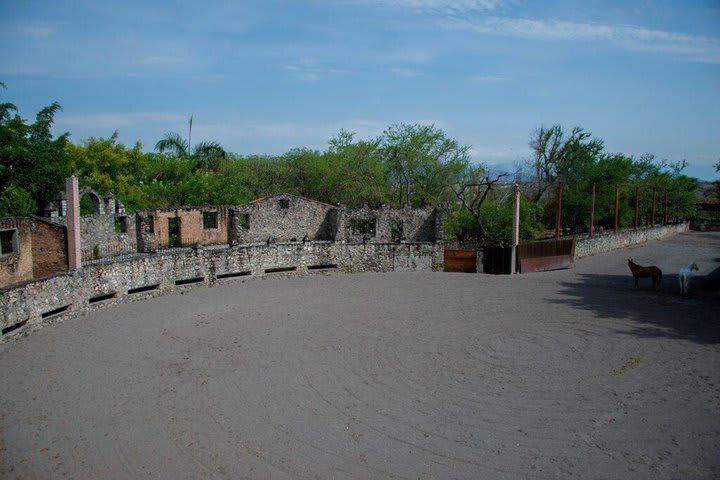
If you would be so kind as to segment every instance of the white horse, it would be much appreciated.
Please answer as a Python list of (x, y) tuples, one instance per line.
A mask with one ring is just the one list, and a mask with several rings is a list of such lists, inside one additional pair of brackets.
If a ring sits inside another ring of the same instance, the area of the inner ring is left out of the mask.
[(687, 295), (689, 290), (690, 281), (693, 271), (698, 271), (699, 269), (696, 262), (692, 262), (692, 263), (680, 269), (678, 276), (680, 287), (680, 295)]

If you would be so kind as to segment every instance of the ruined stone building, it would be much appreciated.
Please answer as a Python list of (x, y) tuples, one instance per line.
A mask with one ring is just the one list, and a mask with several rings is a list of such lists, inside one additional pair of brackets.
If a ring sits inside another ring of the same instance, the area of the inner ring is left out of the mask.
[[(127, 214), (123, 205), (111, 192), (101, 195), (87, 186), (79, 190), (80, 197), (90, 198), (93, 213), (80, 216), (80, 239), (83, 262), (110, 261), (118, 255), (146, 254), (178, 247), (215, 246), (230, 248), (247, 245), (308, 244), (315, 242), (346, 244), (373, 244), (436, 243), (442, 241), (442, 224), (441, 213), (432, 208), (395, 210), (387, 207), (351, 209), (289, 194), (280, 194), (258, 199), (239, 206), (208, 206), (149, 209)], [(0, 219), (0, 287), (68, 271), (66, 216), (68, 203), (64, 192), (57, 195), (54, 201), (46, 207), (44, 217)]]

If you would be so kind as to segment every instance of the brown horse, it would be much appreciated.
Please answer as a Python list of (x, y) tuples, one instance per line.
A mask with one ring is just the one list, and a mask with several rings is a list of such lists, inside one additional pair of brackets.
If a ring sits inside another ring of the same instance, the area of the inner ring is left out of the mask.
[(632, 259), (628, 259), (628, 265), (634, 278), (636, 288), (639, 288), (638, 279), (648, 277), (652, 278), (653, 287), (658, 290), (662, 281), (662, 272), (657, 266), (641, 266), (633, 262)]

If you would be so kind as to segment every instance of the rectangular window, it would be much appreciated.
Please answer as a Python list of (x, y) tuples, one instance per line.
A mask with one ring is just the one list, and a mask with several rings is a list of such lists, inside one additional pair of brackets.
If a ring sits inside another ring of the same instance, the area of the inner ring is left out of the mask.
[(128, 217), (124, 216), (122, 217), (115, 217), (115, 233), (127, 233), (128, 227)]
[(154, 233), (154, 216), (148, 216), (148, 220), (147, 225), (148, 233)]
[(8, 230), (0, 231), (0, 255), (7, 255), (16, 254), (18, 250), (17, 245), (17, 230), (13, 229), (14, 230)]
[(250, 214), (245, 213), (240, 215), (240, 225), (241, 229), (248, 230), (250, 226)]
[(376, 219), (372, 218), (373, 219), (350, 219), (350, 227), (353, 234), (358, 235), (366, 235), (375, 236), (376, 232)]
[(203, 229), (218, 229), (218, 212), (203, 212)]
[(280, 209), (288, 209), (289, 207), (289, 199), (280, 199), (279, 202)]

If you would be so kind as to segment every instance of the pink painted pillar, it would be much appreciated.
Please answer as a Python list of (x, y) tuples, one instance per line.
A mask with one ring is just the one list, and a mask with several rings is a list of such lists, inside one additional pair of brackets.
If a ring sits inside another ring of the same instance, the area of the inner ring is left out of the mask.
[(70, 272), (81, 268), (80, 226), (80, 222), (79, 189), (77, 177), (71, 176), (66, 179), (67, 212), (66, 219), (68, 247), (68, 263)]

